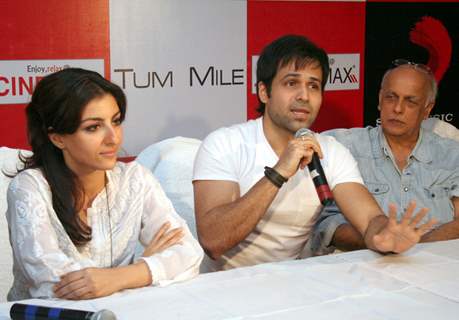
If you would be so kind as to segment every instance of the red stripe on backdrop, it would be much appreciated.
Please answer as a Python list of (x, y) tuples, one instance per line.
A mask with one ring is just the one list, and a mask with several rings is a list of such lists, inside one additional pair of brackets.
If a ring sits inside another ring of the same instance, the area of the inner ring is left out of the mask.
[(248, 92), (247, 109), (248, 119), (258, 117), (256, 110), (258, 103), (256, 96), (251, 93), (252, 74), (252, 67), (251, 63), (252, 55), (259, 55), (263, 47), (274, 39), (286, 34), (299, 34), (304, 35), (325, 49), (329, 54), (360, 53), (360, 74), (358, 80), (361, 89), (356, 90), (326, 91), (320, 113), (312, 129), (319, 131), (339, 127), (363, 126), (363, 92), (365, 21), (365, 2), (340, 2), (248, 1), (248, 42), (247, 46), (248, 58)]
[[(23, 0), (21, 1), (0, 1), (0, 30), (2, 30), (2, 38), (0, 44), (0, 60), (70, 59), (105, 59), (105, 77), (110, 76), (109, 25), (109, 0), (93, 0), (89, 1), (71, 0), (49, 0), (45, 1)], [(21, 148), (27, 148), (24, 110), (25, 105), (18, 104), (14, 105), (0, 105), (0, 146), (5, 146)]]
[(399, 2), (402, 3), (408, 2), (417, 3), (421, 2), (422, 3), (428, 3), (443, 2), (450, 3), (459, 2), (459, 0), (439, 0), (441, 1), (433, 0), (366, 0), (366, 2), (390, 2), (395, 3)]

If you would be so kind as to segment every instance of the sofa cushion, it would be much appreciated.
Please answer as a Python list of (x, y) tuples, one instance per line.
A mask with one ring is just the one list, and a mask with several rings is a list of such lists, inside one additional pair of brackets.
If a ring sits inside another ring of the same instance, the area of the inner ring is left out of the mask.
[(192, 175), (195, 156), (202, 141), (193, 138), (177, 137), (172, 138), (163, 140), (148, 147), (139, 154), (136, 160), (137, 161), (152, 171), (155, 176), (159, 181), (166, 194), (171, 201), (175, 209), (180, 216), (185, 219), (193, 235), (197, 237), (194, 212), (194, 201), (192, 183)]
[(22, 164), (19, 160), (18, 155), (20, 151), (25, 155), (31, 154), (29, 151), (8, 148), (6, 147), (0, 147), (0, 168), (2, 172), (0, 172), (0, 250), (0, 302), (6, 301), (6, 295), (12, 284), (13, 277), (12, 268), (12, 253), (9, 241), (9, 236), (7, 222), (6, 218), (7, 202), (6, 196), (9, 183), (11, 179), (3, 173), (14, 174)]

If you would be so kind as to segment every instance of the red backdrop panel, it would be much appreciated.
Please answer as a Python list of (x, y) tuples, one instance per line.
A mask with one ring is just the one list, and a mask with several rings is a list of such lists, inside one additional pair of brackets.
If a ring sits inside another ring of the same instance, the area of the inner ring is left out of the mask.
[(349, 53), (360, 53), (360, 75), (359, 80), (360, 90), (326, 91), (320, 113), (313, 127), (317, 131), (339, 127), (346, 127), (361, 126), (363, 122), (363, 82), (365, 19), (365, 2), (318, 2), (276, 1), (248, 1), (248, 48), (248, 119), (254, 118), (260, 115), (255, 111), (258, 104), (256, 96), (251, 93), (251, 59), (253, 55), (259, 55), (263, 47), (274, 39), (286, 34), (299, 34), (304, 35), (323, 48), (330, 54)]
[[(110, 56), (109, 47), (109, 0), (93, 0), (89, 1), (71, 0), (49, 0), (45, 2), (32, 0), (23, 1), (0, 1), (0, 8), (1, 17), (0, 22), (0, 30), (2, 30), (2, 37), (0, 43), (0, 60), (71, 59), (88, 59), (92, 58), (105, 59), (105, 76), (109, 77), (110, 71), (109, 60)], [(7, 146), (19, 148), (27, 148), (24, 108), (24, 104), (6, 105), (0, 104), (0, 146)]]

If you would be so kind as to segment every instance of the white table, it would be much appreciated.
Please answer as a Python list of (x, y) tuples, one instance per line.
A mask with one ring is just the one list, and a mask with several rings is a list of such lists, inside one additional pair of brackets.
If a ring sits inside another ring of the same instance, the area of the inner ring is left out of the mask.
[[(294, 261), (267, 264), (227, 271), (202, 275), (191, 281), (162, 288), (151, 287), (127, 291), (104, 298), (80, 302), (31, 300), (25, 302), (87, 310), (110, 309), (121, 319), (203, 319), (309, 319), (313, 320), (330, 319), (459, 319), (459, 240), (418, 245), (403, 255), (383, 256), (367, 250), (345, 253)], [(9, 303), (0, 304), (0, 320), (9, 319)]]

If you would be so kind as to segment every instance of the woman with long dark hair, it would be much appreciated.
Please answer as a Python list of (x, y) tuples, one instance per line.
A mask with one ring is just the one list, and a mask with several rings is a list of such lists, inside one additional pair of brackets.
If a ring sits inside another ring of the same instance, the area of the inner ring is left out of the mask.
[[(122, 125), (126, 112), (126, 99), (121, 89), (95, 72), (81, 69), (69, 68), (44, 77), (38, 84), (26, 109), (29, 140), (33, 153), (30, 157), (20, 157), (24, 165), (11, 182), (8, 191), (8, 206), (7, 215), (10, 237), (14, 258), (14, 283), (8, 295), (8, 300), (44, 297), (55, 297), (67, 299), (88, 299), (109, 295), (122, 289), (168, 283), (189, 279), (198, 273), (203, 254), (202, 250), (191, 234), (184, 220), (179, 217), (157, 181), (149, 171), (134, 161), (128, 164), (117, 162), (117, 154), (122, 142)], [(145, 246), (143, 256), (135, 261), (134, 254), (138, 239)]]

